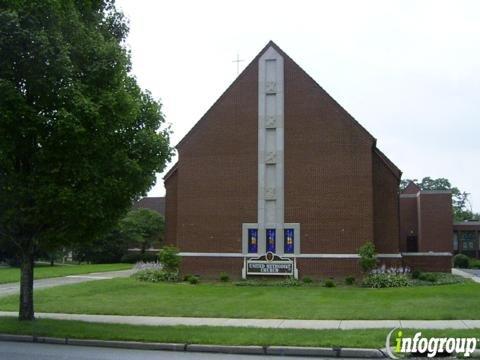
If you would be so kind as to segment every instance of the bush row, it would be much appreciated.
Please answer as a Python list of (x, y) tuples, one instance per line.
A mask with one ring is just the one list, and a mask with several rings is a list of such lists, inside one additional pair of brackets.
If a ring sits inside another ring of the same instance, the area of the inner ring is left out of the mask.
[(405, 287), (410, 285), (408, 276), (402, 274), (398, 275), (396, 274), (382, 273), (377, 274), (370, 274), (365, 277), (362, 282), (363, 286), (373, 288), (382, 288), (401, 287)]

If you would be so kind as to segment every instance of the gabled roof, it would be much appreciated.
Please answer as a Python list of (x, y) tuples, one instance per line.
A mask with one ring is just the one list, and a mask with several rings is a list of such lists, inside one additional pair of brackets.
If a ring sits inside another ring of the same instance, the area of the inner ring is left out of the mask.
[(380, 158), (385, 164), (387, 167), (399, 181), (400, 177), (401, 178), (402, 173), (400, 169), (381, 151), (375, 146), (374, 151)]
[(177, 161), (168, 172), (164, 175), (163, 180), (165, 181), (172, 175), (176, 172), (178, 165), (178, 161)]
[[(236, 82), (244, 76), (251, 66), (255, 64), (262, 55), (271, 47), (278, 51), (282, 56), (290, 61), (294, 64), (309, 77), (314, 84), (323, 92), (341, 109), (342, 109), (354, 126), (358, 128), (369, 139), (373, 142), (373, 148), (374, 150), (386, 165), (389, 170), (393, 173), (396, 178), (400, 179), (401, 175), (401, 171), (376, 147), (376, 138), (371, 134), (352, 116), (326, 91), (300, 66), (277, 45), (273, 41), (269, 41), (266, 45), (245, 68), (226, 90), (222, 94), (200, 119), (180, 141), (176, 146), (176, 148), (180, 148), (183, 144), (197, 130), (199, 125), (204, 121), (209, 113), (215, 106), (228, 92)], [(173, 173), (176, 168), (176, 164), (165, 176), (164, 181)]]
[(402, 191), (402, 194), (416, 194), (421, 190), (419, 186), (417, 185), (412, 181), (410, 181), (406, 188)]
[(302, 68), (289, 56), (276, 44), (272, 41), (269, 41), (267, 44), (255, 57), (245, 68), (226, 90), (222, 94), (217, 100), (207, 111), (200, 119), (190, 130), (179, 142), (176, 146), (176, 148), (180, 148), (185, 141), (195, 132), (198, 126), (206, 117), (211, 110), (226, 94), (233, 85), (241, 78), (242, 78), (250, 67), (257, 62), (260, 57), (271, 47), (275, 48), (283, 57), (288, 59), (297, 66), (313, 81), (315, 85), (329, 96), (332, 101), (344, 111), (356, 127), (357, 127), (363, 132), (372, 140), (375, 141), (376, 139), (356, 120), (352, 116), (332, 97)]
[(156, 211), (163, 215), (165, 214), (165, 197), (144, 197), (133, 204), (133, 207), (137, 209), (140, 208), (144, 208)]
[(177, 143), (176, 148), (180, 148), (185, 141), (196, 131), (200, 123), (202, 123), (209, 113), (220, 101), (224, 97), (237, 81), (243, 77), (247, 72), (250, 67), (257, 62), (261, 55), (272, 45), (274, 45), (273, 41), (270, 41), (260, 52), (243, 70), (231, 84), (227, 88), (221, 95), (212, 105), (200, 119), (181, 140)]

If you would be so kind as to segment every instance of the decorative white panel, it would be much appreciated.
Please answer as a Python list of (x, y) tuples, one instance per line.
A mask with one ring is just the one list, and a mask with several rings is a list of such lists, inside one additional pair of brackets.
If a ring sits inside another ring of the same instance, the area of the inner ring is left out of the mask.
[[(270, 46), (259, 59), (258, 74), (258, 218), (256, 224), (243, 224), (242, 250), (245, 256), (249, 255), (246, 250), (248, 246), (247, 232), (249, 227), (254, 226), (258, 231), (258, 254), (264, 254), (266, 250), (266, 229), (276, 229), (276, 235), (275, 252), (282, 256), (286, 250), (289, 256), (297, 256), (300, 252), (300, 224), (284, 224), (284, 59), (274, 48)], [(294, 236), (294, 253), (285, 248), (284, 235), (286, 231), (290, 231)]]
[(271, 46), (259, 59), (258, 88), (259, 97), (258, 110), (258, 209), (259, 247), (265, 248), (265, 228), (276, 228), (276, 247), (278, 254), (283, 252), (284, 192), (284, 157), (283, 153), (284, 145), (283, 115), (284, 107), (284, 64), (283, 57)]

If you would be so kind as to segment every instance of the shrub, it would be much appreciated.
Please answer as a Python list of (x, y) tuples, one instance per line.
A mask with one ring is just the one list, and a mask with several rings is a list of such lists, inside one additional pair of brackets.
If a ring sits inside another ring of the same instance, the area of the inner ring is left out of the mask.
[(184, 274), (183, 280), (184, 282), (188, 282), (190, 278), (192, 275), (188, 274), (186, 274), (185, 276)]
[(437, 281), (439, 277), (437, 274), (433, 273), (421, 273), (418, 278), (419, 280), (431, 282), (433, 283)]
[(349, 285), (353, 285), (355, 282), (355, 277), (351, 276), (349, 276), (345, 278), (345, 284)]
[(163, 268), (161, 264), (157, 261), (149, 262), (147, 262), (140, 261), (136, 263), (134, 267), (137, 270), (145, 270), (149, 269), (162, 270)]
[(178, 273), (167, 272), (163, 270), (155, 269), (144, 269), (146, 270), (141, 270), (132, 275), (136, 279), (140, 281), (150, 282), (154, 283), (161, 282), (174, 282), (178, 280)]
[(479, 259), (471, 258), (469, 261), (469, 267), (473, 269), (480, 269), (480, 261)]
[(411, 275), (412, 279), (417, 279), (421, 276), (421, 272), (418, 270), (414, 270)]
[(242, 279), (242, 280), (235, 282), (235, 286), (266, 286), (264, 283), (259, 281), (260, 280), (246, 279)]
[(368, 242), (359, 248), (359, 254), (360, 258), (359, 262), (361, 267), (366, 274), (376, 267), (377, 263), (376, 253), (374, 244), (372, 242)]
[(199, 283), (199, 277), (197, 276), (190, 276), (188, 282), (189, 280), (189, 283), (194, 285)]
[(404, 287), (409, 286), (409, 281), (407, 275), (403, 274), (397, 275), (398, 274), (382, 273), (376, 274), (371, 274), (365, 277), (363, 281), (363, 286), (373, 288), (381, 288), (400, 287)]
[(300, 286), (303, 284), (297, 280), (293, 277), (289, 277), (281, 281), (254, 279), (248, 279), (235, 282), (235, 286), (241, 286), (262, 287), (295, 287)]
[(409, 267), (395, 266), (388, 267), (384, 264), (383, 263), (381, 267), (375, 268), (371, 270), (370, 274), (380, 274), (401, 275), (406, 275), (410, 274), (410, 269)]
[(456, 268), (468, 268), (469, 266), (469, 259), (466, 255), (462, 254), (457, 254), (456, 256), (455, 254), (453, 261), (455, 269)]
[(178, 272), (181, 261), (181, 257), (178, 254), (179, 250), (175, 247), (171, 246), (165, 246), (160, 250), (159, 255), (159, 262), (164, 266), (165, 271), (174, 273)]
[(291, 276), (287, 278), (277, 285), (287, 287), (293, 287), (300, 286), (301, 284), (299, 281), (292, 276)]
[(324, 286), (324, 287), (331, 288), (336, 287), (336, 285), (334, 281), (330, 280), (326, 280)]
[[(413, 286), (418, 286), (435, 285), (433, 286), (451, 284), (463, 283), (469, 280), (459, 276), (448, 273), (422, 273), (419, 279), (411, 279), (410, 284)], [(434, 277), (436, 280), (432, 281)]]
[(314, 281), (309, 277), (303, 277), (302, 280), (304, 284), (310, 284)]
[(220, 275), (220, 281), (224, 282), (228, 282), (230, 279), (228, 274), (224, 272), (223, 271)]

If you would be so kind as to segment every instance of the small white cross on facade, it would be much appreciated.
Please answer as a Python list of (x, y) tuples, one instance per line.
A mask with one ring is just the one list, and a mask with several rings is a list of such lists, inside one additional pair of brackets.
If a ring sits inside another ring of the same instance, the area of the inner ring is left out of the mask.
[(239, 73), (239, 66), (240, 62), (243, 62), (244, 60), (239, 58), (239, 54), (237, 52), (237, 56), (236, 60), (231, 61), (237, 64), (237, 76)]

